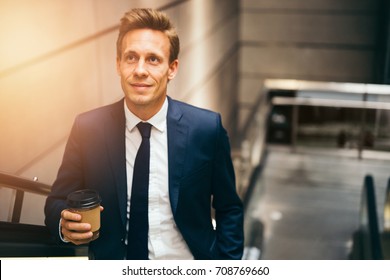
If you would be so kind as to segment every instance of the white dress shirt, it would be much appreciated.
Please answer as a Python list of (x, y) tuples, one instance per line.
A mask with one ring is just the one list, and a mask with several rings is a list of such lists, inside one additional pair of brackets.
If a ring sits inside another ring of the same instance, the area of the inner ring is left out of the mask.
[[(168, 101), (166, 99), (160, 111), (147, 121), (152, 125), (150, 141), (150, 162), (148, 207), (149, 229), (148, 239), (149, 259), (194, 259), (188, 247), (175, 223), (172, 212), (169, 198), (168, 167), (167, 123), (166, 120), (168, 109)], [(125, 102), (126, 131), (125, 135), (126, 139), (126, 162), (128, 194), (127, 201), (127, 218), (129, 218), (130, 213), (130, 200), (133, 176), (133, 168), (136, 154), (141, 143), (142, 138), (136, 126), (141, 120), (128, 109)]]

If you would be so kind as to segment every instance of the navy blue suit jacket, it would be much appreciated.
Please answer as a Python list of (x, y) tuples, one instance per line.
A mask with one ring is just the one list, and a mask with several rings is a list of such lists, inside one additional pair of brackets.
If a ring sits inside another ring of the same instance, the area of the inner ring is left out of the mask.
[[(196, 259), (240, 259), (243, 251), (243, 212), (241, 202), (236, 192), (234, 172), (230, 155), (230, 147), (228, 137), (221, 123), (221, 119), (219, 114), (176, 101), (168, 97), (167, 131), (168, 136), (169, 194), (174, 219), (188, 246)], [(58, 228), (61, 211), (66, 208), (65, 200), (68, 193), (82, 188), (93, 188), (101, 193), (103, 210), (101, 220), (100, 238), (90, 243), (90, 250), (96, 259), (123, 259), (125, 255), (127, 189), (125, 147), (125, 126), (124, 103), (123, 99), (119, 102), (79, 115), (75, 121), (65, 151), (62, 163), (45, 206), (46, 224), (55, 236), (58, 236)], [(216, 229), (213, 228), (211, 218), (211, 206), (215, 209)]]

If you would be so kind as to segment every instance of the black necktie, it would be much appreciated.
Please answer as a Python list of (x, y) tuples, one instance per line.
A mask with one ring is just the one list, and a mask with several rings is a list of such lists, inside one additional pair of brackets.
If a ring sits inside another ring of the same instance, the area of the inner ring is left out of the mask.
[(127, 259), (140, 260), (148, 259), (148, 198), (149, 176), (150, 148), (150, 139), (151, 125), (148, 123), (144, 123), (140, 122), (137, 126), (142, 137), (142, 141), (137, 153), (134, 164), (132, 189), (130, 203), (130, 213), (128, 235)]

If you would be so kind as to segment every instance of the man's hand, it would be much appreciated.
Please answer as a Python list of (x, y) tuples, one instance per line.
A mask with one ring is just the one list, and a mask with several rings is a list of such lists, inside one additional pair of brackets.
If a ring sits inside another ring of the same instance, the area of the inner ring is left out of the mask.
[[(91, 225), (88, 223), (82, 223), (80, 222), (82, 218), (81, 215), (70, 211), (66, 209), (61, 212), (61, 231), (64, 240), (68, 241), (76, 245), (86, 244), (90, 242), (93, 235), (91, 229)], [(103, 211), (103, 207), (100, 207), (100, 210)]]

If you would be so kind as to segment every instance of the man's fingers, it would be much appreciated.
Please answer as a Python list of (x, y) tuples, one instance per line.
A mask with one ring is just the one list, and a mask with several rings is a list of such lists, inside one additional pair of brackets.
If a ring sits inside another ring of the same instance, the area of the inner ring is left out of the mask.
[(80, 222), (82, 218), (80, 214), (75, 213), (66, 209), (61, 212), (61, 232), (63, 236), (64, 240), (71, 242), (77, 245), (85, 244), (91, 241), (93, 234), (91, 231), (91, 225), (88, 223), (82, 223)]
[(62, 224), (61, 231), (64, 238), (64, 240), (69, 241), (77, 245), (89, 243), (90, 242), (93, 235), (93, 233), (89, 230), (91, 229), (91, 225), (86, 223), (68, 222), (62, 222)]
[(61, 225), (64, 228), (69, 231), (82, 232), (86, 232), (91, 230), (91, 225), (88, 223), (82, 223), (70, 221), (62, 220)]
[(81, 215), (70, 211), (66, 209), (61, 212), (61, 218), (64, 220), (76, 221), (77, 222), (81, 221), (82, 217)]
[(90, 242), (93, 235), (93, 233), (89, 231), (87, 232), (75, 232), (64, 229), (63, 232), (65, 240), (69, 241), (77, 245), (82, 244), (84, 244)]

